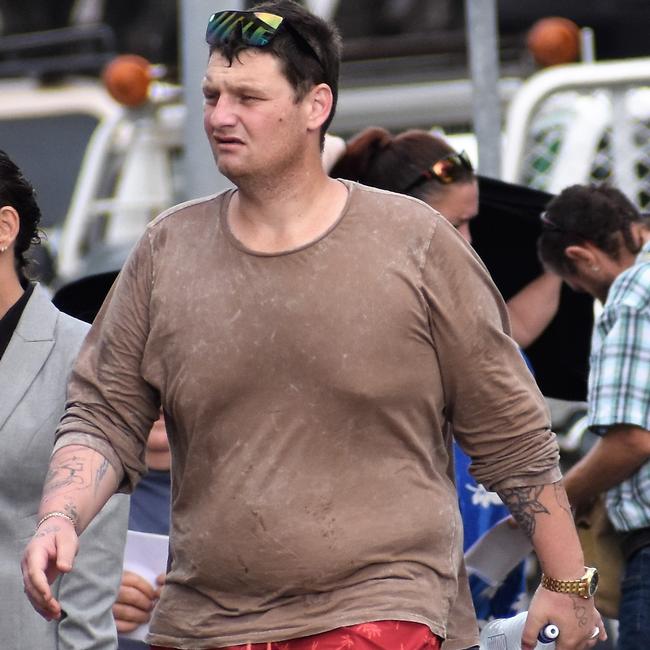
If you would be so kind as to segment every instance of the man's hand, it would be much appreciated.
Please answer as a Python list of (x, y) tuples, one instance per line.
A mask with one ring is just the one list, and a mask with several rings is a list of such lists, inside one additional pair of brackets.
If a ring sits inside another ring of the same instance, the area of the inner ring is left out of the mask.
[(21, 564), (25, 592), (36, 611), (47, 620), (60, 619), (62, 610), (59, 603), (53, 596), (50, 586), (59, 574), (69, 572), (72, 568), (74, 559), (78, 550), (78, 536), (72, 523), (63, 517), (57, 518), (53, 517), (41, 525), (37, 530), (25, 550)]
[[(545, 625), (552, 623), (559, 628), (560, 634), (556, 641), (556, 650), (584, 650), (595, 646), (598, 640), (606, 641), (607, 635), (601, 617), (595, 608), (593, 598), (586, 599), (573, 595), (552, 592), (540, 586), (534, 595), (529, 608), (526, 624), (522, 637), (522, 650), (533, 650), (537, 643), (537, 636), (539, 632)], [(592, 634), (597, 627), (598, 635), (592, 638)]]
[(139, 575), (129, 571), (124, 571), (117, 599), (113, 607), (113, 613), (118, 633), (128, 633), (150, 620), (152, 610), (160, 594), (161, 587), (165, 580), (164, 574), (159, 575), (157, 579), (158, 587), (154, 588), (149, 582)]

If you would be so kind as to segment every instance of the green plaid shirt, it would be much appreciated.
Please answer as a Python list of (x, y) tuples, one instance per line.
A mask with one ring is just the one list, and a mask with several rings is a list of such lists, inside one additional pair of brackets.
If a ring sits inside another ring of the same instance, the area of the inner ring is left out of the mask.
[[(650, 431), (650, 241), (640, 251), (634, 265), (619, 275), (611, 286), (606, 303), (594, 329), (591, 349), (589, 387), (589, 427), (602, 436), (610, 425), (631, 424)], [(650, 460), (630, 478), (607, 492), (606, 499), (608, 513), (616, 529), (626, 531), (650, 526)]]

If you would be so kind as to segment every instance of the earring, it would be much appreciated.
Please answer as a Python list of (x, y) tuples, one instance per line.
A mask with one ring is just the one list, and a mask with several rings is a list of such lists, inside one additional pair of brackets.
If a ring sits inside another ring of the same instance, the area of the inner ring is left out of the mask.
[(8, 248), (8, 246), (3, 246), (5, 247), (0, 247), (0, 253), (5, 253)]
[(595, 266), (591, 266), (591, 270), (595, 272), (599, 272), (601, 267), (593, 265)]

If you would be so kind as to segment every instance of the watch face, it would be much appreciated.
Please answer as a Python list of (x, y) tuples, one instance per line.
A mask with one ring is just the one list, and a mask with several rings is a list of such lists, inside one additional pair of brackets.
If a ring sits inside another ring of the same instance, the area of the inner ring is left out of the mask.
[(589, 582), (589, 596), (593, 596), (596, 591), (598, 585), (599, 579), (599, 575), (597, 571), (594, 571)]

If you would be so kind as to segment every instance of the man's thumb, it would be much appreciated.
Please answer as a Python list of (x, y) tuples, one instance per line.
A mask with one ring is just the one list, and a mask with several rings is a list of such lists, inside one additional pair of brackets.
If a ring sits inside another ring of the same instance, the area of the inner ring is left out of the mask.
[(72, 569), (78, 546), (78, 542), (76, 536), (70, 540), (70, 536), (57, 535), (56, 540), (57, 559), (56, 564), (59, 571), (66, 573)]

